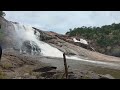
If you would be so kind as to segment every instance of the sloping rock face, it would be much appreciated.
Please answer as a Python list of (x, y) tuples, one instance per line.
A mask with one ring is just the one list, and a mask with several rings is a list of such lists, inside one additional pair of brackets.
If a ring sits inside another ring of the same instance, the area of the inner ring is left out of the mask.
[(35, 36), (37, 31), (38, 32), (40, 33), (39, 40), (42, 41), (46, 42), (47, 41), (52, 39), (56, 39), (58, 38), (54, 36), (53, 33), (48, 32), (44, 31), (41, 30), (34, 27), (32, 28), (36, 30), (34, 32)]
[(42, 41), (44, 41), (45, 42), (51, 45), (51, 46), (55, 47), (61, 51), (66, 53), (66, 55), (77, 55), (83, 57), (81, 56), (86, 57), (88, 57), (95, 60), (102, 60), (105, 61), (103, 60), (113, 61), (118, 60), (119, 62), (120, 58), (114, 57), (115, 56), (110, 56), (99, 53), (95, 51), (93, 52), (94, 47), (92, 50), (83, 48), (77, 43), (74, 43), (72, 38), (74, 37), (70, 37), (65, 35), (61, 35), (54, 32), (49, 32), (45, 31), (47, 32), (40, 31), (42, 32), (46, 35), (43, 35), (43, 37), (51, 37), (51, 38), (47, 40), (48, 39)]
[[(65, 53), (69, 52), (71, 54), (76, 55), (76, 51), (78, 54), (78, 50), (76, 50), (72, 47), (80, 46), (78, 47), (77, 48), (77, 49), (82, 47), (83, 48), (84, 48), (91, 51), (99, 51), (95, 49), (97, 48), (95, 47), (91, 47), (94, 45), (91, 44), (87, 45), (80, 43), (74, 42), (73, 39), (75, 37), (66, 36), (68, 35), (63, 35), (52, 32), (44, 32), (45, 35), (42, 36), (45, 37), (43, 36), (47, 37), (52, 37), (50, 38), (42, 41), (48, 42), (46, 43), (49, 43), (55, 47), (60, 49), (62, 51), (67, 52)], [(114, 47), (110, 47), (110, 46), (104, 49), (103, 48), (99, 48), (99, 50), (102, 50), (100, 52), (104, 53), (104, 54), (113, 56), (120, 57), (120, 45), (119, 44)], [(75, 46), (70, 46), (73, 45)], [(88, 42), (90, 42), (89, 40)]]
[(93, 51), (94, 49), (89, 46), (91, 45), (82, 44), (84, 43), (74, 42), (73, 39), (74, 38), (76, 37), (70, 37), (66, 35), (55, 34), (56, 37), (69, 43), (82, 47), (86, 49), (91, 50)]
[(14, 37), (14, 33), (13, 33), (15, 30), (13, 25), (12, 22), (8, 21), (2, 17), (0, 17), (0, 43), (3, 49), (4, 48), (11, 48), (14, 44), (14, 40), (15, 42), (13, 35)]
[[(84, 55), (84, 54), (82, 51), (78, 50), (82, 47), (90, 50), (90, 48), (86, 45), (80, 43), (76, 43), (73, 41), (73, 37), (71, 37), (64, 35), (58, 34), (54, 32), (49, 31), (51, 32), (49, 32), (45, 31), (47, 32), (40, 31), (44, 34), (41, 34), (41, 37), (44, 37), (46, 39), (41, 39), (45, 42), (48, 43), (52, 46), (57, 48), (61, 51), (66, 53), (68, 55)], [(47, 39), (48, 38), (50, 39)]]

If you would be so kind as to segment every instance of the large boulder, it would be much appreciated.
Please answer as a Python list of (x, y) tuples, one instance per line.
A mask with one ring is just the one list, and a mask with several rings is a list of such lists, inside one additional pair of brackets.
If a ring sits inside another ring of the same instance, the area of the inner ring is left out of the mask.
[(36, 55), (40, 54), (41, 50), (37, 44), (33, 41), (29, 41), (27, 40), (23, 42), (21, 49), (21, 53), (26, 53), (35, 55), (38, 54)]

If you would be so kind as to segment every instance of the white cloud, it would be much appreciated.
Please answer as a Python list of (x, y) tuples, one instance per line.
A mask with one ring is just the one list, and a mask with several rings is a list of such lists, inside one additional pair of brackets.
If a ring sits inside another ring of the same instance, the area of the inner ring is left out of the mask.
[(118, 23), (120, 22), (120, 11), (5, 11), (6, 15), (6, 17), (5, 18), (11, 21), (14, 21), (19, 22), (24, 24), (28, 24), (32, 26), (39, 27), (41, 29), (47, 30), (51, 30), (59, 33), (63, 33), (67, 32), (70, 28), (73, 28), (83, 26), (101, 26), (107, 24)]

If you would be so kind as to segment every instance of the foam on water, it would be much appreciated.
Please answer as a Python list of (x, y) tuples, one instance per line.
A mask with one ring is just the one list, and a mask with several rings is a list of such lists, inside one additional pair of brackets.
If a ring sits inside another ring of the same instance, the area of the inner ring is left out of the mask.
[(79, 41), (75, 38), (73, 38), (73, 41), (76, 42), (82, 43), (88, 45), (88, 42), (85, 40), (81, 38), (80, 37), (80, 41)]

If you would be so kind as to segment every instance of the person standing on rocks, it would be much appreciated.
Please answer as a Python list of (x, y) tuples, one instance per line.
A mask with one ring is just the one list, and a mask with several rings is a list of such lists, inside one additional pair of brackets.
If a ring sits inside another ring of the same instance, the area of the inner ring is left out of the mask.
[(0, 62), (1, 60), (2, 52), (2, 48), (0, 44)]

